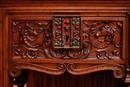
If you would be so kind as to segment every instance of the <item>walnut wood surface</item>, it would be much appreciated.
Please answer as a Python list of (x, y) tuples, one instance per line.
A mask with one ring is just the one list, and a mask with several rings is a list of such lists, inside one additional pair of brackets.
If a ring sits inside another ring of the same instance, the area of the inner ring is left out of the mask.
[[(2, 44), (0, 44), (0, 79), (3, 79), (3, 65), (2, 62), (3, 64), (2, 60), (3, 62), (2, 54), (3, 56), (2, 51)], [(0, 8), (0, 17), (1, 15), (0, 22), (0, 36), (1, 34), (0, 39), (0, 43), (2, 43), (2, 14), (3, 16), (2, 11)], [(4, 86), (3, 85), (3, 80), (1, 80), (0, 83), (0, 87)]]
[[(30, 1), (25, 1), (17, 0), (19, 1), (10, 0), (12, 1), (5, 0), (0, 1), (0, 36), (0, 50), (1, 57), (0, 60), (0, 79), (2, 79), (0, 82), (0, 87), (10, 87), (13, 83), (13, 77), (18, 77), (21, 73), (21, 69), (28, 69), (55, 75), (63, 74), (66, 71), (76, 75), (81, 74), (85, 74), (103, 70), (113, 70), (115, 78), (121, 78), (126, 75), (125, 83), (130, 83), (129, 78), (130, 78), (129, 73), (129, 67), (130, 61), (129, 56), (129, 25), (130, 17), (129, 13), (130, 9), (130, 1), (71, 1)], [(82, 29), (81, 40), (82, 45), (80, 49), (72, 48), (74, 49), (64, 49), (66, 48), (58, 49), (53, 49), (52, 44), (52, 22), (53, 16), (63, 17), (66, 16), (71, 16), (69, 17), (77, 16), (81, 17), (81, 25)]]
[[(11, 25), (13, 34), (12, 33), (9, 35), (13, 36), (13, 58), (33, 59), (41, 58), (48, 59), (55, 59), (53, 58), (60, 59), (100, 59), (105, 60), (103, 59), (114, 60), (120, 60), (124, 59), (122, 54), (121, 49), (124, 49), (125, 46), (123, 46), (125, 41), (122, 40), (122, 38), (126, 38), (125, 36), (123, 37), (122, 35), (126, 34), (121, 32), (125, 32), (125, 28), (124, 29), (123, 25), (125, 26), (125, 23), (124, 18), (118, 18), (114, 20), (112, 19), (114, 18), (107, 18), (106, 16), (106, 20), (99, 21), (100, 19), (95, 18), (95, 21), (92, 21), (93, 17), (88, 19), (84, 18), (81, 17), (82, 29), (80, 30), (79, 34), (82, 32), (82, 35), (80, 35), (79, 39), (83, 39), (78, 41), (80, 42), (73, 42), (73, 38), (70, 39), (72, 39), (69, 45), (72, 44), (72, 46), (70, 47), (65, 47), (60, 44), (62, 44), (66, 42), (64, 42), (62, 43), (62, 38), (55, 39), (57, 38), (51, 38), (53, 37), (64, 37), (65, 39), (65, 36), (60, 36), (59, 33), (56, 33), (56, 34), (57, 35), (52, 35), (52, 31), (55, 34), (55, 32), (55, 30), (52, 30), (52, 20), (48, 20), (36, 21), (15, 21), (16, 19), (12, 19)], [(81, 45), (80, 49), (78, 46), (73, 46), (73, 43), (77, 43), (81, 44)], [(60, 43), (57, 39), (61, 39)], [(57, 44), (57, 48), (55, 47), (55, 43)], [(59, 31), (57, 28), (56, 32)], [(21, 19), (17, 19), (19, 20), (21, 20)], [(76, 31), (77, 30), (73, 31), (76, 32)], [(43, 18), (42, 16), (41, 19)]]

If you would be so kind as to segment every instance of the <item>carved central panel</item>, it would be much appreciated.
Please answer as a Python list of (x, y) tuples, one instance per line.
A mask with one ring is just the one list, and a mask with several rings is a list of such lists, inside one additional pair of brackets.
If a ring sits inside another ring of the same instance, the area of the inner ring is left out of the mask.
[[(94, 20), (82, 20), (82, 18), (78, 17), (55, 17), (51, 20), (34, 21), (26, 20), (14, 20), (12, 21), (13, 39), (13, 58), (28, 58), (32, 59), (37, 58), (43, 58), (48, 59), (52, 58), (67, 59), (99, 59), (106, 60), (104, 59), (111, 60), (121, 60), (122, 58), (122, 51), (121, 53), (122, 45), (122, 39), (123, 21), (116, 21)], [(59, 48), (55, 50), (54, 48)], [(78, 48), (79, 49), (74, 49), (74, 48)]]

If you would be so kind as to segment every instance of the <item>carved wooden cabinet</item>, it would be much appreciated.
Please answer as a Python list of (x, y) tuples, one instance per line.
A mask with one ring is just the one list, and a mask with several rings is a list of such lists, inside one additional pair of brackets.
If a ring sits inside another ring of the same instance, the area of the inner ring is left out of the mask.
[(17, 1), (19, 2), (11, 1), (1, 1), (0, 6), (0, 39), (1, 43), (0, 46), (1, 50), (0, 67), (0, 78), (2, 79), (0, 82), (0, 87), (11, 87), (16, 84), (21, 87), (31, 78), (28, 78), (29, 70), (33, 70), (39, 72), (41, 72), (53, 75), (60, 75), (66, 72), (66, 71), (74, 75), (81, 75), (95, 72), (100, 71), (109, 70), (113, 71), (114, 77), (124, 80), (125, 83), (130, 84), (130, 76), (129, 66), (130, 62), (129, 55), (129, 24), (130, 19), (129, 10), (130, 2), (128, 1), (94, 1)]

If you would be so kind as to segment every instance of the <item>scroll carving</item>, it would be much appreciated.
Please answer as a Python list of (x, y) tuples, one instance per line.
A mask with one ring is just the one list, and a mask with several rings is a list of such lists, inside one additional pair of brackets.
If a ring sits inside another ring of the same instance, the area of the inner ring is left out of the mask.
[(45, 57), (44, 53), (44, 49), (49, 49), (49, 48), (51, 44), (51, 25), (50, 21), (42, 21), (42, 23), (35, 21), (13, 21), (13, 40), (14, 40), (13, 44), (14, 52), (14, 56), (21, 56), (23, 58), (27, 58), (34, 59), (38, 57), (39, 56)]
[(121, 78), (125, 76), (125, 68), (123, 66), (116, 64), (105, 64), (97, 65), (86, 68), (76, 68), (76, 65), (72, 63), (73, 64), (68, 64), (67, 67), (68, 72), (72, 73), (70, 74), (79, 75), (86, 74), (99, 71), (106, 70), (113, 70), (113, 75), (117, 78)]
[(54, 75), (58, 75), (63, 74), (66, 70), (70, 73), (75, 75), (79, 75), (86, 74), (99, 71), (106, 70), (113, 70), (113, 74), (116, 78), (120, 78), (124, 77), (125, 73), (125, 69), (122, 65), (116, 64), (108, 64), (94, 65), (89, 67), (85, 67), (85, 66), (81, 68), (77, 68), (76, 65), (77, 64), (72, 63), (72, 64), (70, 63), (66, 64), (62, 63), (56, 64), (58, 66), (55, 68), (53, 68), (42, 65), (27, 63), (14, 63), (16, 64), (12, 64), (9, 69), (9, 72), (12, 77), (16, 77), (20, 75), (21, 73), (21, 69), (28, 69), (37, 71), (45, 73)]
[(63, 74), (66, 70), (66, 65), (64, 64), (57, 64), (57, 68), (52, 68), (41, 65), (28, 63), (17, 63), (13, 64), (10, 66), (9, 73), (12, 77), (16, 77), (20, 75), (21, 73), (21, 69), (25, 69), (34, 70), (40, 72), (46, 73), (50, 74), (57, 75)]
[[(81, 28), (82, 36), (81, 34), (82, 42), (82, 47), (75, 50), (74, 46), (73, 48), (66, 49), (66, 48), (53, 49), (52, 44), (53, 43), (52, 38), (52, 25), (51, 21), (13, 21), (13, 57), (16, 58), (27, 58), (31, 59), (40, 58), (49, 58), (68, 59), (89, 59), (94, 58), (92, 59), (109, 60), (121, 60), (122, 58), (121, 59), (122, 51), (121, 53), (122, 45), (122, 38), (123, 22), (121, 21), (97, 21), (81, 20), (82, 24), (82, 30)], [(59, 25), (59, 22), (56, 21), (55, 25)], [(64, 19), (66, 20), (65, 24), (66, 23), (68, 19)], [(70, 22), (70, 18), (68, 22), (69, 24)], [(75, 27), (76, 27), (76, 25), (72, 23)], [(65, 30), (67, 27), (66, 25)], [(60, 34), (58, 33), (57, 33), (58, 35)]]
[(84, 20), (83, 23), (83, 42), (87, 41), (88, 43), (89, 41), (89, 46), (90, 44), (92, 49), (90, 51), (89, 56), (95, 56), (99, 59), (111, 59), (109, 60), (117, 59), (121, 59), (121, 46), (122, 48), (121, 37), (122, 33), (123, 23), (119, 21), (115, 22), (117, 21), (90, 21)]

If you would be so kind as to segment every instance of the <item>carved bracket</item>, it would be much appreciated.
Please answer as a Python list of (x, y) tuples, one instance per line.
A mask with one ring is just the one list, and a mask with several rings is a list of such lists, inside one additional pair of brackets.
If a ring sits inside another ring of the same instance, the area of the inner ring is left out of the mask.
[(28, 63), (14, 63), (16, 64), (12, 64), (9, 69), (9, 73), (12, 77), (16, 77), (20, 75), (21, 73), (21, 69), (25, 69), (34, 70), (40, 72), (51, 74), (58, 75), (63, 74), (66, 70), (66, 65), (64, 64), (57, 64), (57, 68), (52, 68), (41, 65), (34, 64)]
[(21, 69), (28, 69), (37, 71), (46, 73), (50, 74), (57, 75), (63, 74), (66, 70), (70, 73), (75, 75), (79, 75), (86, 74), (99, 71), (106, 70), (113, 70), (113, 75), (117, 78), (121, 78), (125, 76), (125, 69), (122, 65), (116, 64), (109, 64), (95, 65), (94, 67), (94, 65), (90, 67), (85, 67), (79, 68), (75, 66), (77, 65), (72, 63), (64, 64), (65, 63), (61, 64), (57, 64), (57, 67), (55, 68), (51, 68), (46, 66), (34, 64), (28, 63), (17, 63), (13, 64), (10, 66), (9, 73), (12, 77), (16, 77), (20, 75), (21, 71)]
[(125, 68), (122, 66), (118, 64), (107, 64), (97, 65), (90, 67), (86, 68), (76, 69), (76, 66), (73, 64), (68, 64), (67, 68), (68, 72), (70, 72), (72, 74), (77, 75), (86, 74), (99, 71), (106, 70), (113, 70), (113, 75), (117, 78), (121, 78), (125, 76)]

